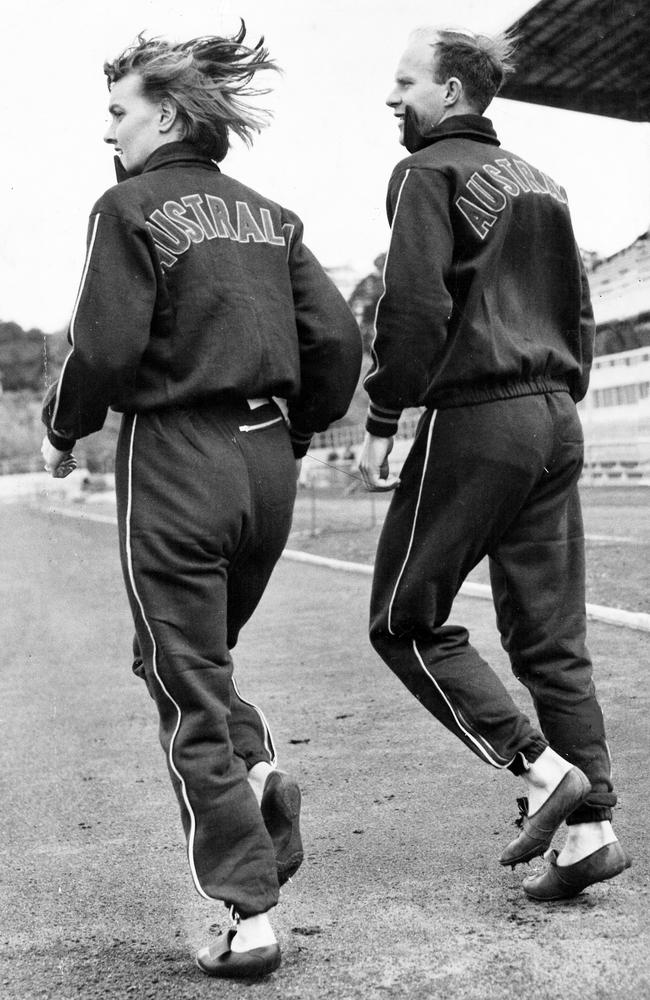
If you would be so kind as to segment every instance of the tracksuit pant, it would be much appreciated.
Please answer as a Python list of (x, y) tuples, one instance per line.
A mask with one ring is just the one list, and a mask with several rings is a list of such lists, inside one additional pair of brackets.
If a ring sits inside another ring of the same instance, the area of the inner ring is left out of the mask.
[(295, 464), (286, 425), (278, 407), (269, 401), (257, 406), (245, 402), (178, 407), (123, 417), (117, 451), (116, 482), (121, 560), (136, 630), (140, 656), (135, 670), (143, 675), (160, 715), (159, 735), (180, 809), (194, 885), (204, 897), (222, 900), (243, 917), (265, 912), (277, 903), (279, 893), (273, 846), (247, 778), (248, 770), (260, 760), (275, 764), (275, 753), (266, 721), (259, 710), (240, 696), (234, 681), (231, 654), (240, 630), (256, 608), (288, 537), (296, 488)]
[[(577, 485), (583, 461), (582, 431), (576, 408), (568, 392), (554, 392), (425, 412), (390, 506), (378, 546), (371, 600), (371, 640), (378, 653), (417, 699), (484, 762), (519, 774), (549, 746), (585, 772), (593, 787), (588, 799), (569, 817), (569, 823), (609, 819), (615, 800), (602, 714), (595, 693), (586, 637), (584, 537)], [(495, 673), (474, 648), (464, 627), (447, 623), (454, 599), (469, 572), (487, 555), (499, 631), (515, 675), (530, 691), (539, 722), (539, 729), (518, 708)]]

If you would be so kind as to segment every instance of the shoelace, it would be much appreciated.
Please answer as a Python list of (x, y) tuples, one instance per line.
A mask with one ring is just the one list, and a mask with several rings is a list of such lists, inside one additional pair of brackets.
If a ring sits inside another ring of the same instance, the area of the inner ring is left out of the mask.
[(515, 826), (521, 829), (523, 826), (524, 819), (528, 816), (529, 806), (528, 796), (523, 796), (516, 799), (519, 814), (515, 821)]

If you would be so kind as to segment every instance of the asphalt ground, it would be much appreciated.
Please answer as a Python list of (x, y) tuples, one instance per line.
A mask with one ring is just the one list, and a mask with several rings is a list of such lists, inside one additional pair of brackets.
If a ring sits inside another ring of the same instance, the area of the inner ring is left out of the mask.
[[(303, 790), (306, 863), (283, 893), (273, 921), (285, 955), (279, 972), (258, 985), (229, 984), (206, 979), (192, 964), (193, 951), (227, 923), (225, 910), (198, 897), (191, 886), (177, 810), (158, 743), (155, 707), (130, 669), (131, 624), (119, 568), (114, 525), (67, 517), (22, 503), (3, 505), (2, 636), (2, 749), (0, 994), (5, 1000), (235, 997), (364, 1000), (391, 998), (621, 1000), (650, 998), (648, 875), (645, 851), (649, 788), (647, 743), (650, 727), (646, 632), (591, 623), (590, 640), (620, 795), (615, 821), (617, 833), (634, 858), (634, 867), (611, 883), (592, 887), (570, 903), (543, 905), (527, 900), (519, 888), (524, 871), (501, 870), (497, 857), (512, 835), (518, 782), (481, 764), (410, 697), (369, 648), (364, 631), (370, 578), (282, 560), (235, 656), (241, 693), (262, 706), (272, 726), (282, 767), (297, 775)], [(528, 697), (511, 677), (497, 640), (490, 603), (461, 597), (454, 609), (525, 710)]]

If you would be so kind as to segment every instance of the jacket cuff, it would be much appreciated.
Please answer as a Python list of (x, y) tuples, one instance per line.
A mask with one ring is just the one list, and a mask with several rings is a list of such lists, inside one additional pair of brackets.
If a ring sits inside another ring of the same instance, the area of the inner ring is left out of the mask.
[(290, 428), (290, 439), (295, 459), (303, 458), (306, 454), (309, 448), (313, 436), (311, 432), (301, 432), (294, 428)]
[(391, 437), (395, 436), (397, 432), (399, 419), (401, 414), (401, 410), (393, 410), (370, 403), (367, 415), (366, 424), (366, 430), (372, 435), (378, 437)]
[(62, 452), (71, 452), (76, 443), (76, 439), (70, 439), (62, 437), (49, 428), (47, 431), (47, 436), (50, 443), (53, 447)]

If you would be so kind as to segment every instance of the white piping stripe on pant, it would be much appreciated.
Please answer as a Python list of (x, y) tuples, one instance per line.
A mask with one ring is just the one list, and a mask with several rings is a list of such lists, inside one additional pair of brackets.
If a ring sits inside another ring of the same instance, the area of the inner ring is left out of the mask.
[(231, 682), (237, 696), (243, 703), (251, 708), (257, 713), (261, 720), (265, 735), (264, 740), (264, 745), (271, 758), (271, 763), (274, 768), (277, 764), (277, 757), (270, 728), (265, 716), (258, 706), (242, 697), (239, 690), (234, 677), (232, 677)]
[[(503, 763), (499, 763), (494, 760), (482, 744), (481, 739), (489, 746), (483, 737), (478, 738), (471, 733), (461, 722), (452, 704), (442, 690), (437, 682), (428, 669), (424, 661), (417, 648), (416, 641), (413, 639), (413, 648), (416, 658), (424, 671), (449, 709), (457, 726), (477, 748), (482, 756), (486, 759), (488, 763), (498, 769), (504, 769), (515, 759)], [(497, 757), (499, 756), (494, 749), (490, 747), (490, 751)]]
[(198, 892), (206, 899), (213, 899), (202, 888), (196, 871), (193, 854), (193, 850), (196, 827), (196, 820), (188, 798), (186, 784), (173, 759), (174, 742), (179, 730), (182, 718), (180, 706), (176, 702), (166, 688), (158, 672), (157, 659), (157, 647), (153, 633), (144, 613), (144, 609), (135, 582), (131, 544), (132, 482), (132, 464), (135, 432), (137, 420), (135, 415), (133, 422), (129, 450), (128, 473), (128, 496), (126, 520), (126, 544), (129, 578), (133, 592), (152, 643), (153, 653), (153, 671), (157, 681), (165, 695), (173, 705), (177, 713), (177, 724), (169, 744), (168, 759), (170, 768), (176, 776), (180, 783), (183, 799), (190, 818), (190, 828), (187, 847), (189, 864), (193, 880)]
[[(404, 573), (412, 550), (417, 522), (428, 464), (431, 446), (432, 435), (438, 411), (434, 411), (431, 420), (428, 432), (426, 450), (421, 479), (409, 542), (405, 558), (396, 582), (389, 606), (388, 623), (388, 630), (391, 635), (395, 635), (392, 625), (392, 609), (401, 580)], [(471, 733), (462, 724), (452, 705), (426, 666), (414, 639), (413, 648), (416, 658), (449, 709), (458, 727), (477, 748), (482, 756), (492, 765), (497, 768), (506, 768), (511, 761), (504, 763), (498, 763), (490, 756), (500, 757), (491, 746), (489, 753), (479, 739)]]
[(437, 411), (433, 411), (427, 438), (426, 452), (416, 506), (413, 519), (411, 534), (404, 561), (396, 582), (389, 606), (388, 617), (388, 630), (391, 635), (396, 635), (392, 628), (392, 614), (393, 606), (399, 586), (412, 550), (417, 520), (422, 496), (425, 477), (427, 469), (430, 451), (432, 434), (437, 415)]

